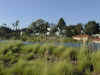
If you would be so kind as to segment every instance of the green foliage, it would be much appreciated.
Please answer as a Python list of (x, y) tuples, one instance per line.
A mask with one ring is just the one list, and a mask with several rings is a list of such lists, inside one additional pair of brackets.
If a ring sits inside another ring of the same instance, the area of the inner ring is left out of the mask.
[[(49, 36), (47, 37), (51, 38), (50, 37), (52, 38), (52, 36), (54, 37), (55, 35), (56, 39), (58, 37), (62, 37), (60, 36), (65, 37), (71, 37), (75, 35), (79, 35), (83, 33), (90, 35), (95, 34), (99, 34), (100, 32), (100, 24), (95, 21), (90, 21), (86, 24), (78, 23), (80, 24), (72, 25), (68, 25), (67, 27), (66, 23), (63, 18), (60, 18), (57, 24), (48, 23), (48, 22), (42, 19), (39, 19), (31, 23), (28, 27), (20, 29), (18, 29), (22, 27), (19, 26), (20, 21), (18, 20), (14, 23), (10, 25), (6, 24), (2, 24), (0, 28), (0, 39), (4, 40), (5, 39), (19, 39), (24, 41), (29, 40), (30, 40), (39, 41), (35, 39), (35, 40), (32, 38), (36, 36), (36, 37), (40, 37), (41, 35), (45, 37)], [(83, 26), (84, 25), (86, 26)], [(30, 38), (32, 39), (29, 39)]]
[(0, 43), (0, 74), (3, 75), (36, 75), (92, 75), (93, 71), (95, 73), (99, 73), (100, 71), (99, 65), (100, 65), (100, 60), (99, 54), (100, 56), (100, 51), (93, 52), (89, 52), (87, 48), (84, 48), (66, 47), (62, 45), (60, 46), (55, 46), (55, 44), (46, 43), (41, 45), (42, 44), (32, 44), (26, 45), (24, 44), (20, 41), (5, 41)]
[(49, 27), (51, 28), (50, 31), (50, 36), (55, 36), (57, 31), (58, 31), (57, 26), (51, 26), (53, 27)]
[(47, 29), (49, 26), (48, 22), (45, 21), (41, 19), (39, 19), (37, 20), (30, 25), (29, 28), (30, 29), (32, 30), (33, 34), (35, 34), (36, 36), (37, 33), (41, 34), (45, 34), (47, 31)]
[(97, 23), (94, 21), (90, 21), (85, 25), (85, 29), (84, 29), (86, 34), (92, 35), (93, 34), (98, 34), (100, 30), (99, 28), (100, 28), (98, 23)]
[(58, 31), (60, 34), (61, 35), (65, 34), (64, 33), (64, 30), (66, 26), (66, 24), (63, 18), (59, 18), (61, 19), (58, 21), (57, 27)]
[(82, 33), (83, 29), (82, 24), (77, 24), (75, 27), (75, 34), (77, 34), (78, 35)]
[(100, 65), (99, 67), (100, 63), (100, 51), (96, 51), (98, 52), (92, 54), (92, 62), (94, 66), (95, 72), (100, 72)]
[(55, 63), (50, 65), (49, 72), (48, 71), (49, 74), (47, 75), (71, 75), (72, 70), (73, 72), (72, 64), (69, 63), (65, 61), (61, 61), (59, 62), (55, 62)]
[(63, 30), (66, 25), (66, 24), (63, 18), (60, 18), (60, 19), (57, 26), (60, 30)]

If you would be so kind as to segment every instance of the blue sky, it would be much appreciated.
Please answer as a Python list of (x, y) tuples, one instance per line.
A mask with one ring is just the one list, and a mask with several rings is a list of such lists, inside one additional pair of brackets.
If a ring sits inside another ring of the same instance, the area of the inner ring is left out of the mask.
[(81, 23), (79, 22), (85, 23), (89, 21), (90, 20), (95, 20), (99, 22), (100, 22), (100, 0), (0, 0), (0, 21), (1, 25), (3, 23), (12, 23), (16, 21), (17, 19), (21, 21), (22, 27), (28, 26), (33, 21), (34, 21), (39, 18), (43, 18), (43, 19), (56, 24), (60, 17), (63, 17), (65, 20), (67, 24), (72, 24)]

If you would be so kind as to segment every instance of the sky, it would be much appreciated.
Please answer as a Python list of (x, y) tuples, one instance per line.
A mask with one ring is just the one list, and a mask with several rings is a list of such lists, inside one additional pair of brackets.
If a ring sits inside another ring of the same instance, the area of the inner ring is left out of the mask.
[(0, 0), (0, 24), (1, 24), (5, 23), (10, 24), (16, 21), (16, 20), (20, 20), (20, 23), (22, 27), (26, 27), (34, 21), (40, 18), (41, 18), (51, 23), (57, 23), (59, 19), (59, 18), (63, 17), (66, 22), (66, 24), (70, 24), (85, 23), (89, 21), (90, 21), (94, 20), (100, 22), (100, 0)]

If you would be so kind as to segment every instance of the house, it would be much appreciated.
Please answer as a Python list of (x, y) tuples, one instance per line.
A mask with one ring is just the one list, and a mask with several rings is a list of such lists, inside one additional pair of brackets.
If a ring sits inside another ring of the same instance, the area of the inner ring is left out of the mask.
[(77, 40), (81, 41), (79, 40), (86, 41), (89, 39), (89, 35), (83, 34), (79, 35), (73, 36), (73, 39)]
[(96, 37), (100, 38), (100, 34), (95, 34), (91, 36)]
[(83, 34), (85, 35), (79, 35), (73, 36), (73, 39), (80, 41), (80, 40), (84, 41), (84, 42), (88, 40), (88, 39), (92, 41), (90, 42), (96, 43), (100, 43), (100, 38), (98, 37), (90, 37), (89, 35)]
[(96, 43), (100, 43), (100, 38), (96, 38), (92, 39), (92, 42)]
[(51, 28), (49, 27), (48, 26), (46, 35), (50, 35)]

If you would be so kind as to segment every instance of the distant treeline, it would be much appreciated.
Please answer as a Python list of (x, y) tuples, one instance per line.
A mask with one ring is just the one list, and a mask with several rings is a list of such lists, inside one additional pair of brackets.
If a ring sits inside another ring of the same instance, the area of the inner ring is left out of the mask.
[(63, 18), (60, 18), (57, 24), (53, 24), (46, 21), (42, 19), (39, 19), (33, 22), (26, 28), (20, 29), (20, 21), (18, 20), (14, 23), (9, 26), (8, 24), (2, 24), (0, 28), (0, 37), (3, 38), (8, 38), (6, 39), (14, 37), (19, 38), (21, 36), (25, 36), (23, 35), (28, 36), (41, 36), (39, 35), (48, 36), (54, 36), (67, 37), (71, 37), (75, 35), (84, 34), (92, 35), (95, 34), (99, 34), (100, 32), (100, 24), (95, 21), (89, 21), (88, 23), (84, 24), (80, 23), (75, 25), (67, 25)]

